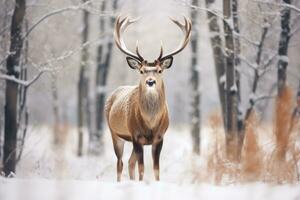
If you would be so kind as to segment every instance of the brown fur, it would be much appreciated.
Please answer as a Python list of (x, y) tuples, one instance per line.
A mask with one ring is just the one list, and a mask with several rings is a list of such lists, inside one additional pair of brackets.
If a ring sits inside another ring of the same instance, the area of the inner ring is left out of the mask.
[[(163, 137), (169, 125), (169, 120), (167, 106), (165, 98), (165, 94), (164, 85), (161, 76), (154, 73), (155, 72), (149, 72), (151, 73), (143, 76), (138, 86), (126, 86), (120, 87), (107, 99), (105, 112), (107, 120), (111, 133), (115, 151), (118, 159), (117, 169), (118, 173), (118, 181), (120, 181), (121, 177), (123, 163), (122, 162), (123, 147), (124, 143), (123, 139), (129, 141), (133, 141), (133, 151), (129, 161), (129, 170), (130, 178), (134, 180), (134, 170), (136, 161), (139, 161), (139, 179), (142, 180), (144, 168), (143, 163), (143, 145), (152, 145), (152, 154), (154, 162), (155, 179), (159, 181), (159, 156), (162, 144)], [(149, 89), (145, 84), (145, 80), (150, 77), (155, 79), (157, 83), (154, 88)]]

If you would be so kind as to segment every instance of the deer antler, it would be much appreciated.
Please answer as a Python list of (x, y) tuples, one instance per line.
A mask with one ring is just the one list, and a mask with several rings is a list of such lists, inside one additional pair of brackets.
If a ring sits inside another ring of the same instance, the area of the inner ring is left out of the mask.
[(164, 56), (163, 55), (163, 48), (161, 44), (161, 47), (160, 54), (157, 60), (162, 60), (167, 57), (173, 56), (181, 51), (185, 48), (189, 41), (191, 33), (191, 22), (184, 17), (184, 24), (180, 23), (179, 21), (172, 18), (170, 18), (183, 32), (185, 35), (184, 39), (182, 41), (178, 47), (177, 49), (170, 53)]
[(122, 21), (120, 15), (119, 17), (117, 17), (115, 28), (114, 36), (116, 44), (121, 51), (127, 55), (138, 60), (142, 62), (144, 59), (140, 54), (138, 48), (138, 43), (137, 41), (136, 48), (136, 54), (130, 51), (126, 46), (122, 37), (122, 35), (126, 28), (131, 24), (137, 21), (138, 20), (132, 20), (127, 17), (125, 17)]

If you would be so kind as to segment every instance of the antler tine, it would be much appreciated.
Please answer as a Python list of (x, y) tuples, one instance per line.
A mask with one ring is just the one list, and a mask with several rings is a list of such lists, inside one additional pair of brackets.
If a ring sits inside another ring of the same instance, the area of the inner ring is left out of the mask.
[(178, 53), (184, 49), (188, 43), (190, 38), (191, 32), (191, 23), (185, 16), (184, 19), (184, 24), (180, 23), (179, 21), (174, 19), (170, 17), (171, 20), (182, 30), (185, 34), (184, 38), (177, 49), (170, 53), (165, 56), (164, 55), (161, 59), (171, 56), (172, 56)]
[(122, 35), (126, 28), (131, 24), (137, 21), (138, 20), (130, 20), (129, 17), (126, 16), (122, 21), (120, 16), (118, 16), (116, 22), (114, 36), (116, 44), (121, 51), (127, 55), (141, 61), (143, 61), (143, 60), (142, 56), (138, 53), (138, 55), (135, 54), (129, 50), (128, 50), (122, 37)]
[(136, 52), (137, 56), (141, 59), (139, 60), (144, 60), (142, 56), (140, 55), (138, 47), (138, 40), (136, 43)]
[(160, 52), (159, 56), (157, 60), (160, 60), (162, 58), (163, 54), (163, 45), (161, 40), (161, 45)]

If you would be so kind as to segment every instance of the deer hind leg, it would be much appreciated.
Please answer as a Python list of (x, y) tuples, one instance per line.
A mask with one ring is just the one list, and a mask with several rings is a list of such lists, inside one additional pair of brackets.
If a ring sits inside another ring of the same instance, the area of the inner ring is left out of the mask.
[(134, 149), (133, 148), (129, 161), (128, 160), (128, 165), (130, 180), (134, 180), (135, 178), (135, 169), (137, 158), (136, 154), (135, 153)]
[(121, 177), (123, 168), (123, 164), (122, 159), (124, 148), (124, 144), (125, 142), (121, 139), (112, 137), (114, 149), (115, 153), (117, 157), (117, 180), (118, 182), (121, 181)]
[(153, 166), (155, 178), (155, 180), (159, 181), (160, 180), (159, 171), (159, 162), (160, 154), (163, 144), (163, 140), (161, 140), (161, 141), (152, 145), (152, 150)]
[(144, 166), (143, 149), (143, 145), (140, 144), (135, 141), (133, 141), (133, 146), (135, 154), (137, 158), (138, 164), (139, 177), (139, 181), (142, 181), (143, 180), (144, 172)]

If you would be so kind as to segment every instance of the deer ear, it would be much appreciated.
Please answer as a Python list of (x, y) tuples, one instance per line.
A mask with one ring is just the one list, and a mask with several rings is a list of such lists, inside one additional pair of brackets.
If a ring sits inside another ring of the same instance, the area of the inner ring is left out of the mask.
[(173, 57), (171, 56), (169, 57), (167, 57), (162, 60), (161, 61), (161, 67), (162, 69), (166, 69), (170, 68), (173, 62)]
[(126, 57), (127, 62), (130, 68), (135, 69), (139, 69), (141, 67), (141, 63), (137, 60), (131, 57)]

